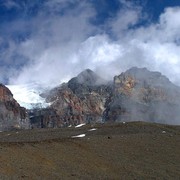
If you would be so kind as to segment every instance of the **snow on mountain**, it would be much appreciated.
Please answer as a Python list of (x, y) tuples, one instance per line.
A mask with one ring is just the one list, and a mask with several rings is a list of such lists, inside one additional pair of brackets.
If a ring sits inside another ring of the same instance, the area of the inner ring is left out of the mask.
[(82, 124), (78, 124), (80, 125), (75, 126), (75, 128), (78, 128), (83, 126), (87, 124), (84, 123)]
[(40, 96), (41, 93), (48, 89), (49, 88), (35, 83), (30, 83), (32, 84), (13, 85), (7, 85), (7, 86), (11, 91), (12, 92), (14, 97), (20, 105), (28, 109), (39, 108), (44, 108), (50, 105), (49, 103), (46, 103), (45, 99)]
[(79, 134), (81, 135), (73, 136), (71, 137), (73, 138), (81, 138), (86, 136), (86, 134)]

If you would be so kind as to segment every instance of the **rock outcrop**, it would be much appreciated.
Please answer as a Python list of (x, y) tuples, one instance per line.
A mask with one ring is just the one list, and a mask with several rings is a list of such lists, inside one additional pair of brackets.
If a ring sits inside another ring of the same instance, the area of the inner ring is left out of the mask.
[(29, 128), (30, 124), (29, 123), (29, 119), (25, 108), (21, 107), (13, 97), (13, 95), (9, 89), (5, 86), (2, 84), (0, 84), (0, 129), (1, 131), (8, 130), (16, 128), (16, 129), (25, 128)]
[(158, 72), (151, 72), (144, 68), (131, 68), (126, 72), (114, 77), (114, 86), (113, 95), (106, 110), (105, 115), (105, 120), (116, 121), (145, 121), (175, 124), (179, 122), (180, 112), (180, 88), (171, 83), (168, 78), (162, 75)]

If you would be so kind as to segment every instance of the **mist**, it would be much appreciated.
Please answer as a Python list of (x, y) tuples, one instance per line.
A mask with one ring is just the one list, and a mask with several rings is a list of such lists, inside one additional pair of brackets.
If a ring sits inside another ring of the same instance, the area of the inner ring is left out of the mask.
[[(31, 36), (27, 36), (24, 40), (17, 43), (11, 40), (8, 40), (9, 47), (2, 53), (0, 58), (10, 65), (5, 67), (1, 71), (1, 82), (5, 76), (8, 80), (8, 84), (25, 84), (35, 82), (41, 84), (50, 84), (56, 85), (68, 81), (71, 77), (75, 76), (83, 70), (88, 68), (93, 70), (101, 76), (108, 80), (133, 66), (142, 67), (147, 67), (149, 70), (158, 71), (165, 75), (173, 82), (180, 85), (180, 30), (180, 7), (167, 8), (160, 16), (158, 22), (149, 22), (148, 15), (143, 12), (141, 7), (136, 4), (125, 1), (121, 1), (122, 7), (115, 17), (108, 18), (106, 22), (103, 26), (97, 26), (90, 21), (96, 16), (96, 12), (92, 5), (87, 1), (75, 1), (78, 3), (73, 8), (66, 11), (60, 15), (56, 12), (68, 7), (68, 3), (72, 3), (72, 1), (55, 0), (57, 1), (48, 1), (42, 5), (41, 11), (38, 12), (36, 16), (31, 18), (28, 22), (21, 20), (17, 22), (13, 22), (12, 27), (9, 31), (17, 31), (24, 28), (31, 30)], [(146, 22), (146, 26), (139, 24), (142, 20)], [(18, 5), (9, 3), (10, 8)], [(3, 43), (3, 38), (0, 43)]]

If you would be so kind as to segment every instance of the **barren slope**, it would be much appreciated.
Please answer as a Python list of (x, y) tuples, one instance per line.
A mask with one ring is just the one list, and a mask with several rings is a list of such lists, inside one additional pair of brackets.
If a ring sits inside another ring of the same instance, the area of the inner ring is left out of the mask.
[[(16, 132), (0, 132), (0, 179), (179, 179), (180, 175), (179, 168), (180, 170), (180, 126), (170, 126), (166, 125), (137, 122), (130, 122), (132, 123), (105, 124), (90, 126), (86, 125), (79, 128), (47, 129), (28, 130)], [(72, 138), (72, 137), (80, 134), (86, 134), (86, 136), (82, 138)], [(93, 131), (87, 131), (91, 129)]]

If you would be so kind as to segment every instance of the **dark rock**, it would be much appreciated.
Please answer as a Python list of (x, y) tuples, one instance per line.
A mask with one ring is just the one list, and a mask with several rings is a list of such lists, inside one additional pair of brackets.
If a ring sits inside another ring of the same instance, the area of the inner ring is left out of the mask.
[(61, 127), (63, 126), (63, 122), (61, 122), (59, 117), (54, 109), (50, 108), (46, 108), (42, 109), (37, 109), (29, 110), (30, 122), (32, 126), (32, 128), (52, 128)]

